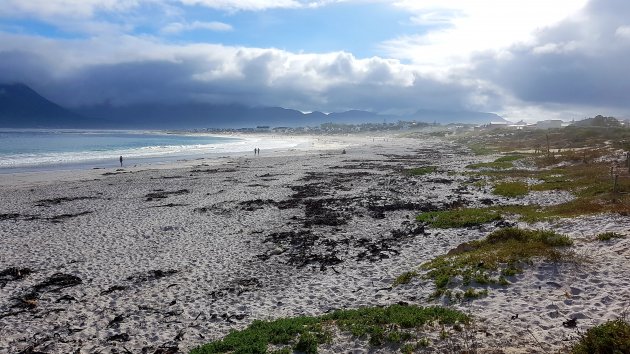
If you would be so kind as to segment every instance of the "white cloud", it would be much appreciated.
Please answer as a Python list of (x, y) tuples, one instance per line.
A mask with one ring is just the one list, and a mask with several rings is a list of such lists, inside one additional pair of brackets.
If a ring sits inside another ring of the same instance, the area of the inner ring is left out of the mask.
[(558, 43), (546, 43), (543, 45), (535, 46), (532, 50), (533, 53), (538, 55), (549, 54), (559, 54), (566, 53), (580, 49), (581, 45), (576, 41), (568, 41), (570, 42)]
[(179, 0), (182, 4), (190, 6), (198, 5), (212, 8), (232, 11), (241, 10), (257, 11), (275, 8), (296, 8), (304, 6), (301, 2), (294, 0)]
[(71, 18), (92, 18), (97, 11), (125, 11), (138, 6), (141, 2), (154, 1), (152, 0), (25, 0), (3, 0), (0, 10), (0, 16), (32, 16), (40, 18), (60, 17)]
[(344, 2), (350, 0), (177, 0), (185, 5), (192, 6), (200, 6), (229, 11), (259, 11), (271, 9), (286, 8), (290, 9), (301, 8), (316, 8), (334, 3)]
[(623, 25), (625, 26), (620, 26), (616, 29), (615, 34), (617, 36), (623, 38), (630, 39), (630, 26), (628, 25)]
[(161, 32), (168, 34), (175, 34), (187, 31), (200, 30), (207, 30), (220, 32), (231, 31), (234, 29), (231, 25), (221, 22), (211, 21), (213, 22), (207, 22), (195, 21), (191, 23), (185, 22), (174, 22), (169, 24), (162, 28)]
[(588, 0), (533, 0), (529, 1), (515, 0), (478, 0), (474, 1), (466, 0), (399, 0), (393, 4), (411, 13), (415, 21), (420, 23), (435, 22), (444, 25), (421, 34), (404, 36), (385, 41), (381, 46), (387, 55), (401, 59), (409, 60), (429, 70), (448, 70), (453, 67), (466, 66), (472, 53), (488, 50), (500, 50), (516, 43), (530, 43), (535, 40), (536, 31), (558, 22), (582, 8)]
[(75, 105), (107, 101), (125, 103), (144, 100), (162, 101), (166, 100), (207, 99), (256, 105), (281, 106), (305, 110), (337, 111), (347, 109), (370, 109), (378, 111), (413, 111), (419, 108), (452, 109), (476, 108), (487, 103), (481, 99), (486, 93), (478, 89), (478, 85), (456, 77), (440, 78), (418, 72), (413, 66), (404, 64), (397, 60), (376, 57), (361, 59), (348, 52), (314, 53), (297, 53), (275, 49), (237, 47), (212, 44), (178, 44), (166, 43), (152, 37), (138, 37), (122, 35), (75, 40), (66, 40), (0, 33), (0, 81), (24, 81), (62, 104)]

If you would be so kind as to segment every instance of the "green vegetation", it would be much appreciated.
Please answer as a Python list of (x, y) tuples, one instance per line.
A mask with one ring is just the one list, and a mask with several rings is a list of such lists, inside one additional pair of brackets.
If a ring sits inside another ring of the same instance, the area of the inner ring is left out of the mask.
[(473, 299), (482, 297), (487, 296), (488, 292), (488, 290), (486, 289), (479, 291), (477, 291), (472, 288), (468, 288), (464, 293), (464, 295), (463, 296), (468, 299)]
[(525, 157), (522, 155), (507, 155), (497, 158), (494, 162), (481, 163), (471, 164), (465, 167), (472, 169), (479, 169), (483, 168), (492, 169), (508, 169), (514, 167), (513, 162), (520, 159)]
[[(464, 286), (472, 284), (480, 285), (497, 284), (504, 285), (509, 284), (504, 276), (510, 276), (522, 272), (522, 267), (533, 259), (538, 258), (553, 261), (568, 260), (568, 254), (556, 247), (569, 246), (573, 243), (570, 238), (552, 231), (540, 230), (527, 230), (515, 228), (505, 228), (494, 231), (483, 240), (467, 242), (450, 251), (446, 255), (440, 256), (422, 265), (422, 269), (427, 271), (426, 276), (434, 281), (436, 288), (435, 296), (445, 295), (450, 286), (459, 284), (459, 279)], [(484, 295), (476, 293), (473, 288), (464, 292), (464, 297), (472, 298)]]
[(430, 212), (423, 213), (417, 216), (417, 220), (419, 221), (428, 223), (430, 226), (438, 228), (449, 228), (468, 227), (475, 226), (502, 219), (499, 213), (490, 209), (480, 208), (466, 208), (462, 209)]
[(504, 161), (500, 162), (494, 161), (495, 162), (479, 163), (471, 164), (466, 166), (467, 168), (472, 169), (508, 169), (514, 167), (513, 163), (508, 161)]
[(602, 241), (607, 241), (613, 239), (624, 238), (625, 236), (621, 234), (613, 232), (604, 232), (606, 233), (601, 233), (596, 236), (597, 240)]
[(515, 197), (521, 197), (527, 195), (529, 190), (528, 185), (525, 183), (516, 181), (514, 182), (505, 182), (496, 184), (493, 191), (494, 194), (512, 198)]
[(561, 129), (508, 131), (502, 130), (490, 131), (468, 134), (459, 138), (459, 142), (471, 146), (480, 146), (489, 147), (498, 151), (510, 152), (520, 150), (536, 150), (539, 152), (546, 152), (548, 142), (551, 150), (564, 149), (568, 149), (602, 147), (606, 146), (606, 142), (612, 142), (612, 148), (622, 148), (627, 149), (630, 141), (630, 128), (582, 127), (570, 126)]
[(467, 147), (476, 155), (487, 155), (492, 154), (497, 152), (487, 147), (486, 146), (478, 144), (471, 144)]
[(612, 320), (589, 329), (576, 345), (571, 350), (572, 354), (626, 353), (630, 353), (630, 324), (622, 319)]
[(417, 343), (417, 348), (425, 348), (429, 346), (430, 344), (430, 340), (427, 338), (421, 338)]
[(627, 175), (623, 175), (618, 179), (617, 190), (613, 192), (613, 182), (610, 176), (610, 165), (606, 163), (582, 163), (583, 156), (600, 156), (604, 153), (599, 150), (582, 150), (578, 152), (568, 150), (551, 157), (541, 156), (529, 158), (528, 163), (542, 167), (561, 162), (566, 164), (538, 170), (487, 170), (474, 172), (473, 176), (484, 178), (483, 180), (496, 183), (495, 194), (514, 196), (525, 192), (525, 185), (507, 184), (501, 182), (507, 179), (534, 178), (542, 182), (528, 187), (530, 191), (566, 191), (571, 193), (577, 198), (562, 204), (544, 207), (533, 205), (524, 206), (520, 205), (497, 206), (486, 209), (498, 212), (502, 215), (508, 213), (520, 215), (522, 221), (531, 222), (556, 218), (611, 212), (626, 215), (630, 214), (630, 179)]
[(495, 162), (511, 162), (519, 160), (524, 158), (526, 156), (522, 155), (505, 155), (507, 156), (503, 156), (496, 159)]
[(332, 341), (330, 330), (325, 329), (334, 326), (350, 333), (355, 337), (366, 338), (372, 346), (379, 346), (385, 344), (392, 344), (399, 345), (403, 351), (410, 348), (410, 342), (418, 339), (417, 331), (426, 325), (431, 325), (435, 323), (442, 325), (468, 324), (471, 318), (462, 312), (441, 307), (425, 307), (393, 305), (385, 308), (376, 307), (353, 310), (340, 310), (318, 317), (310, 317), (306, 316), (280, 319), (272, 321), (255, 321), (244, 330), (232, 332), (221, 340), (209, 343), (192, 350), (191, 354), (228, 353), (263, 353), (267, 352), (269, 345), (284, 346), (279, 352), (297, 351), (307, 353), (316, 353), (320, 344)]
[(397, 277), (394, 282), (393, 286), (409, 283), (414, 277), (418, 276), (418, 273), (414, 271), (409, 271), (411, 272), (406, 272)]
[(324, 330), (319, 319), (314, 317), (297, 317), (289, 319), (279, 319), (271, 322), (265, 321), (255, 321), (245, 330), (232, 332), (226, 336), (223, 340), (212, 342), (192, 350), (190, 354), (198, 354), (221, 353), (231, 352), (238, 353), (266, 353), (269, 344), (284, 345), (288, 345), (292, 343), (295, 348), (299, 345), (302, 347), (306, 346), (313, 337), (319, 343), (324, 343), (330, 336), (328, 332)]
[(600, 127), (621, 128), (621, 123), (616, 118), (612, 117), (608, 117), (600, 115), (595, 116), (597, 117), (590, 118), (575, 122), (575, 125), (579, 127)]
[[(630, 150), (630, 129), (626, 128), (578, 127), (574, 126), (560, 129), (524, 131), (498, 131), (467, 135), (462, 143), (483, 146), (490, 146), (498, 151), (511, 152), (491, 163), (469, 165), (470, 168), (484, 169), (469, 173), (473, 176), (480, 177), (488, 183), (496, 183), (495, 194), (517, 195), (525, 192), (523, 186), (502, 184), (507, 179), (515, 179), (528, 178), (539, 179), (542, 183), (529, 186), (529, 191), (567, 191), (573, 194), (577, 199), (563, 204), (545, 207), (516, 205), (488, 208), (502, 214), (510, 213), (520, 215), (521, 220), (529, 222), (557, 218), (610, 212), (630, 216), (630, 177), (624, 167), (616, 170), (619, 175), (616, 192), (614, 191), (609, 162), (598, 162), (601, 157), (611, 156), (615, 149)], [(525, 163), (539, 169), (514, 169), (511, 162), (519, 158), (526, 158)], [(592, 122), (607, 121), (607, 117), (597, 117)], [(515, 154), (514, 151), (526, 151), (527, 154)]]
[(406, 340), (412, 339), (410, 337), (402, 335), (391, 334), (398, 329), (413, 329), (436, 321), (444, 325), (453, 325), (457, 323), (468, 323), (471, 319), (461, 312), (443, 307), (424, 307), (392, 305), (392, 306), (384, 308), (375, 307), (356, 310), (349, 310), (337, 311), (323, 317), (324, 319), (334, 321), (340, 329), (350, 332), (353, 336), (358, 337), (368, 336), (371, 345), (380, 345), (388, 342), (392, 343), (397, 341), (388, 340), (399, 338)]
[(437, 167), (435, 166), (424, 166), (426, 167), (422, 167), (407, 169), (403, 170), (403, 173), (409, 176), (420, 176), (432, 173), (437, 171)]

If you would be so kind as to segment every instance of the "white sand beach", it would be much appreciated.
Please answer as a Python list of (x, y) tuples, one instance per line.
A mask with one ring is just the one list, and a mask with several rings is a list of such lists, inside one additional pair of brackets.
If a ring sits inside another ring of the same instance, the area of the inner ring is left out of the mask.
[[(423, 306), (441, 304), (428, 298), (434, 290), (433, 281), (418, 277), (408, 284), (392, 287), (395, 277), (467, 241), (480, 239), (501, 225), (494, 223), (472, 228), (445, 229), (419, 228), (413, 218), (423, 209), (443, 209), (454, 203), (478, 207), (482, 198), (505, 204), (505, 198), (492, 195), (488, 188), (472, 186), (463, 171), (466, 164), (494, 158), (473, 156), (465, 147), (436, 138), (414, 139), (385, 136), (311, 136), (301, 148), (207, 158), (157, 165), (78, 171), (0, 175), (0, 270), (22, 270), (19, 276), (8, 271), (0, 280), (0, 353), (185, 353), (201, 344), (221, 338), (231, 330), (244, 328), (253, 321), (300, 315), (320, 315), (335, 309), (403, 303)], [(554, 264), (539, 261), (514, 278), (512, 286), (492, 288), (487, 297), (450, 305), (474, 316), (474, 336), (483, 352), (557, 352), (569, 347), (586, 329), (622, 314), (630, 305), (630, 238), (593, 243), (594, 235), (604, 231), (630, 233), (630, 216), (597, 215), (530, 225), (520, 222), (522, 228), (551, 229), (570, 236), (583, 262)], [(320, 348), (320, 352), (380, 352), (361, 341), (344, 337)], [(531, 193), (523, 203), (555, 204), (572, 197), (563, 192)], [(402, 168), (437, 165), (437, 172), (417, 177), (400, 174)], [(562, 326), (567, 319), (578, 319), (575, 327)]]

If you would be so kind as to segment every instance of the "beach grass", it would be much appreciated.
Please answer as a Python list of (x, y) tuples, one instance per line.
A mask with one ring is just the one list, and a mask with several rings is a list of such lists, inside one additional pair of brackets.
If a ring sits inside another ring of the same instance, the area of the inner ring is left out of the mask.
[(596, 239), (600, 241), (607, 241), (613, 239), (618, 239), (625, 238), (625, 235), (620, 234), (615, 232), (603, 232), (605, 233), (601, 233), (596, 236)]
[[(585, 163), (581, 161), (535, 168), (545, 164), (538, 162), (547, 158), (539, 156), (528, 158), (526, 162), (532, 164), (533, 169), (487, 170), (472, 172), (473, 176), (495, 183), (494, 193), (510, 197), (517, 197), (526, 193), (526, 188), (530, 191), (565, 191), (571, 193), (576, 199), (564, 203), (543, 207), (532, 205), (509, 205), (492, 207), (487, 209), (497, 211), (503, 215), (507, 213), (519, 214), (522, 221), (531, 222), (547, 220), (556, 218), (605, 213), (617, 213), (623, 215), (630, 215), (630, 176), (625, 169), (617, 169), (615, 173), (621, 174), (615, 183), (610, 172), (610, 163), (603, 162)], [(541, 182), (526, 186), (524, 182), (502, 182), (508, 179), (519, 179), (522, 178), (537, 179)], [(566, 152), (566, 155), (571, 155), (575, 152)], [(565, 156), (564, 152), (558, 156)], [(585, 155), (587, 150), (582, 150)], [(600, 154), (600, 150), (595, 155)]]
[(509, 161), (502, 161), (498, 162), (496, 161), (492, 161), (494, 162), (478, 163), (470, 164), (466, 166), (466, 168), (473, 169), (508, 169), (514, 167), (513, 162)]
[(432, 173), (437, 171), (437, 167), (435, 166), (427, 166), (423, 167), (413, 168), (403, 170), (403, 174), (410, 176), (420, 176)]
[(288, 352), (317, 353), (319, 345), (332, 342), (332, 334), (330, 329), (334, 326), (345, 332), (350, 333), (353, 337), (366, 339), (372, 347), (376, 347), (388, 344), (402, 347), (420, 339), (418, 331), (424, 326), (436, 324), (443, 325), (469, 324), (471, 317), (457, 310), (437, 306), (427, 307), (392, 305), (387, 307), (373, 307), (350, 310), (338, 310), (322, 316), (302, 316), (291, 318), (283, 318), (271, 321), (255, 321), (248, 327), (242, 330), (232, 332), (220, 340), (208, 343), (192, 350), (189, 354), (232, 353), (267, 353), (272, 345), (277, 352)]
[[(464, 243), (447, 253), (421, 265), (421, 269), (425, 271), (425, 276), (433, 281), (436, 288), (434, 297), (450, 294), (450, 288), (461, 284), (469, 288), (461, 295), (466, 298), (476, 298), (488, 293), (476, 291), (469, 286), (506, 285), (510, 284), (505, 277), (521, 273), (524, 266), (534, 259), (541, 259), (551, 261), (564, 261), (570, 258), (569, 254), (560, 247), (572, 246), (572, 240), (567, 236), (548, 230), (528, 230), (516, 228), (503, 228), (493, 232), (483, 239)], [(416, 271), (414, 276), (420, 276)]]
[(520, 197), (527, 195), (529, 191), (528, 185), (526, 183), (518, 181), (511, 182), (504, 182), (495, 184), (493, 191), (493, 194), (511, 198)]
[(471, 151), (474, 154), (479, 156), (492, 154), (497, 152), (495, 150), (486, 146), (482, 144), (469, 144), (468, 147)]
[(443, 211), (426, 212), (417, 216), (417, 221), (424, 222), (433, 227), (440, 228), (452, 228), (476, 226), (502, 219), (501, 218), (500, 214), (496, 211), (486, 208), (464, 208), (460, 209), (456, 209)]
[(510, 152), (522, 150), (535, 150), (541, 153), (546, 152), (547, 148), (555, 151), (559, 149), (566, 150), (574, 150), (586, 148), (592, 149), (597, 148), (605, 149), (610, 148), (630, 150), (630, 128), (620, 128), (613, 129), (598, 127), (583, 127), (571, 126), (559, 129), (507, 131), (502, 130), (478, 132), (464, 135), (457, 138), (462, 144), (469, 146), (489, 146), (498, 151)]
[(402, 274), (396, 278), (393, 285), (395, 286), (403, 284), (408, 284), (414, 278), (418, 276), (418, 273), (414, 271), (409, 271), (411, 272), (406, 272)]
[[(630, 201), (621, 201), (603, 198), (578, 198), (565, 203), (543, 207), (538, 205), (531, 204), (527, 205), (508, 205), (492, 206), (484, 208), (480, 208), (458, 209), (459, 213), (465, 213), (469, 210), (473, 210), (476, 213), (494, 213), (500, 219), (508, 215), (516, 215), (520, 221), (531, 223), (542, 221), (552, 221), (560, 218), (564, 218), (605, 213), (616, 213), (622, 215), (627, 215), (630, 211)], [(440, 223), (436, 223), (434, 227), (448, 228), (441, 225), (449, 225), (448, 220)], [(464, 226), (449, 226), (452, 227), (466, 227)]]
[(630, 353), (630, 324), (622, 318), (609, 321), (589, 329), (575, 345), (571, 349), (572, 354), (610, 353)]
[(518, 154), (520, 155), (508, 155), (500, 157), (496, 159), (492, 162), (480, 163), (470, 164), (465, 167), (472, 169), (509, 169), (515, 166), (514, 165), (513, 162), (524, 158), (526, 156)]

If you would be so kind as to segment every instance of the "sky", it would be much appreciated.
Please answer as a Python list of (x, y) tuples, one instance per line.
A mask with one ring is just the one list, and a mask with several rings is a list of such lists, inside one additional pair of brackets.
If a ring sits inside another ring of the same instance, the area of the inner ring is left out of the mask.
[(578, 119), (599, 114), (630, 118), (630, 0), (191, 0), (0, 0), (0, 83), (23, 82), (55, 102), (68, 107), (110, 104), (209, 102), (215, 104), (244, 104), (252, 106), (280, 106), (299, 110), (329, 112), (356, 109), (385, 113), (406, 114), (420, 110), (471, 110), (497, 113), (510, 120)]

